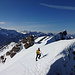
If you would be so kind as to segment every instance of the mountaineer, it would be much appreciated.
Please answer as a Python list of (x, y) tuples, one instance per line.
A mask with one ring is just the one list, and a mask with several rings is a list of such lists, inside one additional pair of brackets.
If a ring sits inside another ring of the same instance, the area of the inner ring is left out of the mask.
[(40, 48), (38, 48), (38, 50), (36, 52), (36, 62), (38, 57), (39, 60), (41, 56)]

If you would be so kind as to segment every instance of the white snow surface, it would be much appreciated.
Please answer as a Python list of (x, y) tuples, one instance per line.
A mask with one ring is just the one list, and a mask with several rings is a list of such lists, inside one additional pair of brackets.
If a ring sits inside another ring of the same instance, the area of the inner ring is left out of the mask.
[[(27, 49), (25, 49), (22, 43), (22, 48), (20, 52), (19, 52), (12, 58), (11, 59), (8, 55), (7, 58), (7, 59), (5, 63), (3, 64), (4, 63), (0, 63), (0, 75), (46, 75), (49, 71), (51, 67), (51, 65), (57, 61), (59, 59), (63, 57), (64, 59), (65, 55), (66, 54), (60, 53), (62, 52), (66, 49), (64, 48), (67, 48), (72, 45), (75, 41), (75, 39), (69, 40), (62, 40), (47, 44), (46, 44), (49, 39), (50, 41), (50, 37), (48, 37), (44, 39), (40, 44), (36, 43), (31, 47)], [(36, 51), (39, 47), (40, 48), (42, 55), (40, 60), (39, 58), (37, 62), (36, 60)], [(11, 43), (8, 48), (7, 50), (10, 50), (13, 43)], [(0, 53), (0, 55), (4, 53), (5, 55), (6, 50), (4, 50), (4, 51)], [(41, 36), (40, 38), (36, 39), (35, 43), (36, 42), (42, 38)]]

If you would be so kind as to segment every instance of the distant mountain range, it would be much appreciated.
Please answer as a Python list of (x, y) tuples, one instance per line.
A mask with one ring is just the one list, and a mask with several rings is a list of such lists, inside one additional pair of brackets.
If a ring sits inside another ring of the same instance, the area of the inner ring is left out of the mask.
[(34, 37), (47, 36), (45, 35), (49, 36), (53, 36), (55, 34), (51, 33), (48, 33), (48, 34), (40, 32), (35, 32), (37, 31), (33, 32), (29, 31), (24, 31), (18, 32), (15, 30), (9, 30), (1, 28), (0, 29), (0, 46), (4, 45), (12, 41), (14, 42), (18, 42), (19, 40), (23, 39), (29, 35), (33, 35)]
[(19, 33), (26, 34), (30, 34), (34, 36), (35, 37), (46, 36), (46, 35), (49, 36), (53, 36), (55, 34), (51, 33), (46, 33), (34, 31), (28, 31), (24, 30), (26, 31), (22, 31)]
[[(34, 31), (25, 31), (27, 30), (19, 32), (18, 32), (15, 30), (11, 30), (0, 28), (0, 46), (4, 45), (12, 41), (14, 42), (18, 42), (18, 41), (23, 39), (29, 35), (35, 36), (33, 37), (35, 38), (43, 36), (54, 36), (56, 34), (50, 33), (46, 33)], [(75, 35), (71, 34), (73, 35), (69, 34), (68, 35), (67, 34), (68, 38), (75, 38)]]
[(12, 41), (16, 42), (20, 41), (18, 40), (21, 39), (25, 37), (26, 35), (23, 34), (18, 32), (15, 30), (9, 30), (0, 28), (0, 46), (1, 46), (8, 43)]

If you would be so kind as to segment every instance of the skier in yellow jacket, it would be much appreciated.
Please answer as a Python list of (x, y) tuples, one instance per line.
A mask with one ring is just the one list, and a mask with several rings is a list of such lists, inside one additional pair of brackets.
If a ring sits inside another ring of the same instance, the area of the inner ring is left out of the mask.
[(36, 52), (36, 62), (38, 57), (39, 60), (41, 56), (40, 49), (39, 47), (38, 50)]

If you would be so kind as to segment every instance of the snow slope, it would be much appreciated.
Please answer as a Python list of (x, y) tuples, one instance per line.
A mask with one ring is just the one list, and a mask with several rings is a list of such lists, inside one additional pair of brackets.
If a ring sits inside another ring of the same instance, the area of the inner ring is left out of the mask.
[[(9, 56), (6, 58), (10, 60), (9, 61), (7, 60), (4, 64), (0, 63), (1, 64), (0, 67), (0, 75), (47, 75), (45, 74), (50, 75), (50, 74), (52, 75), (69, 75), (69, 73), (66, 74), (66, 72), (65, 74), (66, 70), (63, 74), (61, 71), (61, 74), (58, 73), (60, 72), (59, 68), (56, 69), (58, 69), (54, 74), (55, 69), (53, 72), (53, 68), (54, 69), (56, 65), (55, 66), (56, 61), (62, 58), (64, 60), (66, 60), (65, 56), (67, 55), (66, 50), (67, 52), (67, 49), (73, 45), (74, 45), (73, 47), (73, 50), (75, 50), (75, 48), (74, 48), (75, 44), (73, 43), (75, 43), (75, 39), (69, 40), (63, 40), (51, 43), (48, 43), (47, 45), (47, 41), (50, 40), (51, 37), (49, 37), (45, 38), (41, 43), (36, 43), (31, 47), (27, 49), (24, 48), (23, 43), (22, 46), (22, 50), (16, 54), (13, 58), (9, 59)], [(36, 63), (35, 57), (36, 59), (36, 52), (37, 48), (40, 48), (42, 53), (41, 59), (39, 59)], [(41, 37), (39, 38), (35, 41), (35, 42), (39, 41)], [(62, 66), (62, 70), (64, 69)], [(60, 66), (63, 62), (59, 65)], [(68, 62), (68, 59), (67, 60)]]

